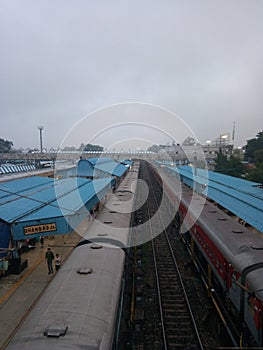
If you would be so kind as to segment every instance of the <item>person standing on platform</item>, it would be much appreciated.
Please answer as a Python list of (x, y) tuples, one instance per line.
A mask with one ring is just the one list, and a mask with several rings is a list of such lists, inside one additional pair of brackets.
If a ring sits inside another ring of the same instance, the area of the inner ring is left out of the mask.
[(41, 248), (45, 247), (44, 246), (44, 237), (42, 236), (41, 235), (40, 240)]
[(56, 254), (55, 261), (55, 267), (57, 272), (60, 268), (61, 263), (61, 259), (59, 255), (60, 254)]
[(53, 273), (53, 265), (54, 255), (50, 248), (48, 248), (45, 256), (47, 262), (48, 268), (48, 274)]

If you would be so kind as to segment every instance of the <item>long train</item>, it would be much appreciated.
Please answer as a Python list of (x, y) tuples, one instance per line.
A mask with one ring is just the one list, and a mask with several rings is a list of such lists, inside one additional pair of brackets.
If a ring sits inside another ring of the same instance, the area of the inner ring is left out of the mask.
[[(129, 228), (134, 204), (134, 184), (137, 179), (139, 162), (135, 162), (133, 168), (121, 183), (114, 194), (108, 199), (105, 207), (89, 229), (85, 238), (72, 253), (45, 291), (40, 299), (7, 347), (8, 350), (55, 349), (74, 349), (106, 350), (112, 349), (125, 261), (125, 253), (123, 249), (113, 249), (127, 246), (130, 232)], [(202, 269), (207, 271), (206, 280), (209, 289), (221, 295), (236, 313), (244, 327), (242, 332), (243, 344), (263, 346), (263, 271), (262, 238), (254, 232), (247, 229), (220, 209), (181, 184), (179, 186), (181, 191), (177, 191), (175, 178), (165, 173), (161, 178), (156, 171), (156, 176), (163, 186), (169, 213), (169, 207), (177, 207), (177, 219), (180, 225), (186, 220), (194, 224), (182, 235)], [(193, 199), (196, 204), (200, 202), (204, 207), (198, 218), (190, 204)], [(180, 202), (177, 196), (180, 192)]]
[[(161, 175), (156, 175), (163, 187), (168, 199), (168, 206), (178, 206), (176, 218), (178, 225), (181, 229), (183, 239), (188, 246), (190, 252), (200, 267), (200, 271), (204, 271), (207, 287), (211, 293), (217, 293), (232, 312), (241, 326), (237, 345), (263, 346), (263, 234), (250, 230), (244, 226), (235, 218), (227, 214), (224, 210), (197, 194), (178, 180), (164, 168), (160, 168)], [(198, 205), (202, 207), (202, 211), (198, 209)], [(180, 201), (177, 199), (180, 192)], [(185, 223), (189, 228), (185, 229)]]
[(71, 349), (110, 350), (114, 341), (115, 331), (125, 263), (125, 252), (122, 248), (129, 245), (130, 223), (132, 217), (136, 187), (136, 181), (138, 177), (139, 162), (134, 162), (132, 168), (118, 186), (115, 192), (109, 195), (102, 209), (88, 230), (85, 237), (74, 250), (54, 277), (17, 332), (5, 349), (12, 350), (17, 349), (22, 350)]

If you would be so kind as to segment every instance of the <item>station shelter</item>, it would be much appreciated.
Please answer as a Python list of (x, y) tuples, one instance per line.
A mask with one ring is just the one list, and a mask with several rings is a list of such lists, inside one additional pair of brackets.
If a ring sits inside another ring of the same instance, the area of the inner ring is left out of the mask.
[(43, 236), (47, 236), (59, 234), (66, 234), (72, 232), (89, 213), (94, 207), (98, 205), (112, 189), (114, 178), (102, 178), (93, 180), (75, 177), (59, 179), (35, 176), (16, 180), (0, 183), (0, 259), (5, 257), (17, 244), (17, 242), (36, 238)]
[(77, 168), (77, 176), (90, 179), (95, 179), (109, 177), (113, 179), (113, 188), (117, 186), (122, 179), (130, 168), (130, 164), (126, 163), (125, 164), (116, 162), (109, 158), (89, 158), (85, 159), (82, 159), (78, 161)]
[(263, 232), (263, 192), (261, 183), (252, 182), (245, 179), (234, 177), (216, 172), (206, 170), (189, 166), (177, 166), (165, 165), (169, 172), (175, 176), (179, 176), (181, 181), (188, 186), (193, 189), (198, 193), (208, 198), (230, 212), (237, 217), (240, 222), (257, 230), (261, 235)]

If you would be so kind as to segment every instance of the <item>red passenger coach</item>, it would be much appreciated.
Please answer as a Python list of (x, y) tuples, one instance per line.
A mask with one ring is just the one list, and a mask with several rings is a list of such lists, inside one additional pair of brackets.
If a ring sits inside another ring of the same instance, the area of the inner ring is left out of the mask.
[[(169, 200), (170, 206), (178, 206), (176, 217), (181, 236), (204, 279), (208, 290), (210, 294), (222, 308), (222, 314), (231, 318), (239, 334), (238, 335), (243, 346), (263, 346), (263, 237), (259, 231), (249, 229), (239, 223), (237, 218), (230, 214), (216, 203), (210, 201), (200, 194), (196, 193), (189, 187), (180, 182), (180, 180), (161, 167), (163, 190)], [(203, 210), (196, 210), (201, 204)]]

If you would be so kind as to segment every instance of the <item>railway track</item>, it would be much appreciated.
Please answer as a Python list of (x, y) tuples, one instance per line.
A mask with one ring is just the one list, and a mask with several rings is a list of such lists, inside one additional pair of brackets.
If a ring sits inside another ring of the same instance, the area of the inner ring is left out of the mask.
[[(147, 182), (149, 190), (147, 201), (142, 201), (146, 194), (141, 190), (137, 191), (139, 203), (145, 203), (135, 212), (133, 229), (134, 247), (130, 251), (129, 259), (131, 264), (129, 276), (129, 280), (125, 282), (132, 288), (126, 291), (126, 319), (123, 323), (123, 338), (117, 350), (162, 350), (185, 349), (207, 349), (215, 348), (221, 344), (226, 345), (219, 338), (217, 333), (220, 322), (214, 314), (212, 304), (197, 272), (185, 246), (179, 236), (176, 220), (172, 220), (171, 224), (167, 226), (166, 215), (170, 215), (164, 206), (160, 211), (160, 203), (163, 195), (162, 190), (155, 181), (148, 167), (141, 163), (140, 178)], [(141, 233), (148, 238), (147, 242), (138, 243)], [(157, 236), (156, 232), (161, 232)]]
[[(194, 316), (188, 298), (184, 284), (169, 238), (162, 220), (161, 213), (158, 213), (161, 234), (151, 240), (158, 296), (163, 342), (163, 350), (174, 349), (203, 349), (202, 343)], [(159, 190), (150, 183), (149, 193), (151, 193), (152, 199), (147, 202), (148, 218), (152, 217), (152, 213), (156, 213), (159, 207), (162, 191)], [(149, 220), (149, 229), (153, 231), (151, 220)]]

